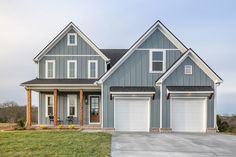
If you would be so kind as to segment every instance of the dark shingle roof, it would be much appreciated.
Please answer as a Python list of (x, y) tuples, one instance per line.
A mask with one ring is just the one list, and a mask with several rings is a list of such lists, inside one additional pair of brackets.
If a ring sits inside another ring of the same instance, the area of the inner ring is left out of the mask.
[(105, 56), (110, 59), (110, 67), (112, 67), (128, 50), (129, 49), (100, 49)]
[(167, 89), (170, 91), (214, 91), (214, 89), (210, 86), (167, 86)]
[(111, 86), (110, 89), (111, 92), (155, 92), (155, 88), (152, 86), (144, 86), (146, 87), (142, 86)]
[(92, 84), (96, 81), (98, 80), (96, 79), (39, 79), (38, 78), (22, 83), (22, 85), (31, 84)]

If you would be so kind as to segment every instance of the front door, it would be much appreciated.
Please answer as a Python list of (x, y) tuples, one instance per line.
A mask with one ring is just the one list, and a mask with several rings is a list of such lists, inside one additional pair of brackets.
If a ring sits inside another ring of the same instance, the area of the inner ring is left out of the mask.
[(100, 100), (98, 99), (101, 97), (97, 96), (90, 96), (90, 123), (98, 123), (100, 122), (99, 118), (99, 116), (100, 118), (99, 113), (100, 108), (99, 110), (99, 104)]

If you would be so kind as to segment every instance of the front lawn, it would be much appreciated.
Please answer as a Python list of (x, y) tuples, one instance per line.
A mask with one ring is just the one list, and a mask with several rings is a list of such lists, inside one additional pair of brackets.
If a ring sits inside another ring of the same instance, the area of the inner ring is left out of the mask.
[(96, 157), (99, 156), (103, 157), (106, 156), (110, 156), (110, 151), (111, 135), (104, 133), (86, 133), (75, 131), (19, 131), (17, 132), (0, 132), (0, 156), (40, 156), (44, 157), (49, 156), (81, 156), (86, 157), (92, 156)]

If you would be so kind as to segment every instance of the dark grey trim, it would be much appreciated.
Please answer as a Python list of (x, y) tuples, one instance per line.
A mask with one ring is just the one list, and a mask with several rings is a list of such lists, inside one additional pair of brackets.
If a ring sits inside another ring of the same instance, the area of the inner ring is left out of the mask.
[(167, 89), (170, 91), (214, 91), (214, 89), (210, 86), (167, 86)]
[(110, 92), (155, 92), (155, 88), (150, 86), (143, 87), (139, 86), (111, 86), (110, 88)]

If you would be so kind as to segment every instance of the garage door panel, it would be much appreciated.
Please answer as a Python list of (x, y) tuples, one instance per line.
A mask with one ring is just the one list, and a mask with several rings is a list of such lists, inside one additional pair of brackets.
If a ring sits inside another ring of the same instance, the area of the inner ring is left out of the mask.
[(172, 110), (171, 108), (172, 116), (172, 130), (175, 131), (186, 132), (184, 131), (193, 132), (205, 132), (206, 127), (205, 112), (206, 107), (205, 106), (205, 99), (196, 99), (182, 98), (180, 99), (172, 99)]
[(149, 121), (148, 117), (149, 107), (148, 99), (133, 99), (123, 98), (125, 99), (119, 98), (121, 99), (115, 99), (114, 106), (115, 108), (114, 113), (114, 126), (117, 131), (148, 131), (149, 129), (149, 124), (148, 126)]

